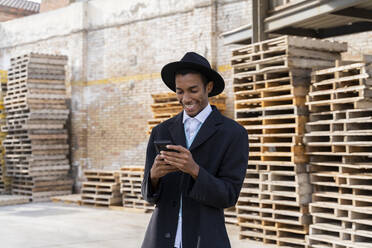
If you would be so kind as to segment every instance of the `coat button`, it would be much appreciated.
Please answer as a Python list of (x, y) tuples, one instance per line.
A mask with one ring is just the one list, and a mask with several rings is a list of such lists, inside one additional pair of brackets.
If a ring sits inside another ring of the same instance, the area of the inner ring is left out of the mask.
[(172, 235), (168, 232), (169, 233), (165, 233), (165, 238), (170, 238), (171, 236)]

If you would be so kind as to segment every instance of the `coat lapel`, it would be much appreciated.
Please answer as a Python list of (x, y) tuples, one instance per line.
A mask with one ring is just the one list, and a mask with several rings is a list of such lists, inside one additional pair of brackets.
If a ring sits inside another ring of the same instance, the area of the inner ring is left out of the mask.
[(169, 125), (169, 131), (173, 140), (174, 141), (176, 145), (181, 145), (184, 147), (186, 147), (186, 139), (184, 130), (184, 126), (182, 122), (183, 118), (183, 112), (182, 112), (176, 116), (172, 124)]
[(196, 148), (202, 144), (211, 136), (217, 131), (218, 127), (218, 125), (222, 123), (222, 117), (219, 111), (213, 106), (213, 110), (201, 127), (192, 144), (189, 150), (191, 151), (192, 150)]

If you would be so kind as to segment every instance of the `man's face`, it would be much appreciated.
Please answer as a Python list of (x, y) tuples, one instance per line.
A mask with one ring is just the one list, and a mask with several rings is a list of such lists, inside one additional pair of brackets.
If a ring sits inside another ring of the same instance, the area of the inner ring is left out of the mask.
[(175, 80), (177, 97), (183, 108), (189, 116), (194, 117), (205, 108), (208, 104), (208, 95), (211, 91), (213, 87), (213, 82), (209, 82), (205, 88), (200, 74), (189, 73), (184, 75), (178, 74), (176, 75)]

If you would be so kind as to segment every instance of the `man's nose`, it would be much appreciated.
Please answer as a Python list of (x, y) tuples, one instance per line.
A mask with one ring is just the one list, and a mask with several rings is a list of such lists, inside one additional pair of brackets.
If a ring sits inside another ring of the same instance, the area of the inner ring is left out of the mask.
[(182, 101), (183, 99), (183, 102), (187, 102), (191, 100), (191, 98), (189, 94), (188, 93), (184, 93), (183, 97)]

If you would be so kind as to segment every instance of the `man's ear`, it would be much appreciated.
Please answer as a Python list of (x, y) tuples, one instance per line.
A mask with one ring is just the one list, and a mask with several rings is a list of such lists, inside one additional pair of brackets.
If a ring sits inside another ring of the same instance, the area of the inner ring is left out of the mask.
[(213, 81), (209, 81), (211, 82), (208, 82), (207, 86), (206, 87), (208, 95), (212, 90), (213, 88)]

